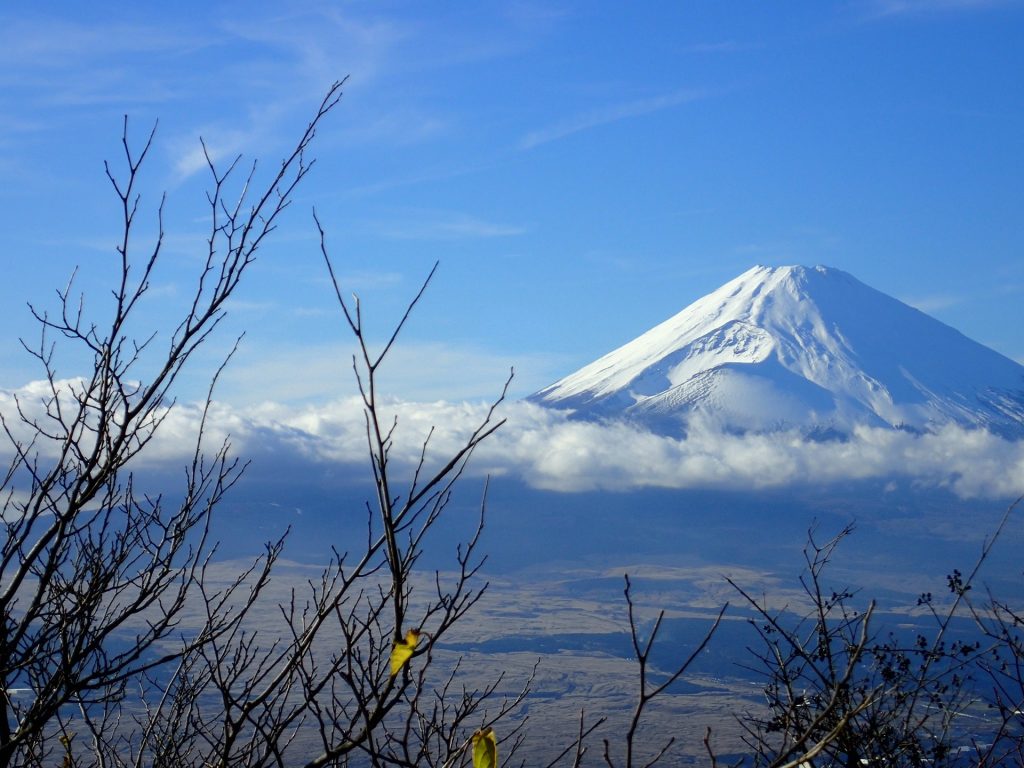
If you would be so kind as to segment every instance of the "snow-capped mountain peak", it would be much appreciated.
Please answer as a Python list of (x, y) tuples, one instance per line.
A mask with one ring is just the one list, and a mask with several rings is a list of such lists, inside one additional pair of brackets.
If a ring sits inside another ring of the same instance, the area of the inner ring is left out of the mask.
[(858, 424), (931, 430), (949, 422), (1024, 436), (1024, 368), (921, 312), (867, 286), (841, 270), (824, 267), (770, 267), (758, 265), (637, 338), (530, 397), (538, 404), (572, 409), (584, 417), (631, 417), (674, 432), (681, 422), (699, 415), (730, 429), (763, 430), (792, 427), (847, 432)]

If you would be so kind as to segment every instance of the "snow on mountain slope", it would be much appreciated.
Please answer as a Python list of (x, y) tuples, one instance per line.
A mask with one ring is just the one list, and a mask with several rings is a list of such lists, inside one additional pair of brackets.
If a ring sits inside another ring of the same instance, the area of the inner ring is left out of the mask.
[(771, 267), (757, 266), (632, 341), (530, 397), (535, 403), (574, 410), (582, 417), (631, 417), (663, 431), (679, 431), (681, 422), (700, 416), (730, 430), (759, 431), (797, 427), (807, 430), (846, 433), (858, 424), (928, 430), (950, 423), (983, 428), (1009, 436), (1024, 436), (1024, 367), (921, 312), (867, 286), (843, 271), (825, 267)]

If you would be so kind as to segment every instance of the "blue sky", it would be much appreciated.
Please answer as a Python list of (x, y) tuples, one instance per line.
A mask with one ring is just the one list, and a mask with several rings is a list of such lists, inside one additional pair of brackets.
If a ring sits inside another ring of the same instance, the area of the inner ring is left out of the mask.
[(917, 306), (1012, 358), (1024, 358), (1024, 4), (1008, 0), (820, 0), (785, 3), (646, 2), (342, 3), (116, 3), (42, 3), (0, 10), (0, 239), (5, 275), (0, 287), (6, 325), (0, 346), (0, 386), (16, 387), (38, 375), (16, 339), (35, 336), (24, 302), (47, 306), (77, 264), (88, 305), (99, 307), (113, 266), (118, 212), (101, 161), (117, 162), (123, 114), (136, 142), (159, 120), (155, 150), (146, 170), (143, 204), (152, 206), (167, 190), (167, 252), (145, 320), (165, 328), (202, 251), (204, 172), (196, 160), (200, 134), (221, 159), (240, 153), (273, 166), (293, 142), (331, 80), (350, 76), (343, 102), (320, 131), (317, 166), (237, 297), (210, 366), (241, 328), (248, 335), (220, 393), (231, 403), (306, 403), (346, 393), (348, 343), (324, 276), (309, 210), (316, 204), (346, 288), (357, 292), (382, 332), (437, 259), (441, 268), (387, 374), (396, 396), (414, 400), (481, 398), (498, 391), (509, 366), (516, 366), (515, 395), (532, 392), (646, 330), (755, 264), (826, 263)]

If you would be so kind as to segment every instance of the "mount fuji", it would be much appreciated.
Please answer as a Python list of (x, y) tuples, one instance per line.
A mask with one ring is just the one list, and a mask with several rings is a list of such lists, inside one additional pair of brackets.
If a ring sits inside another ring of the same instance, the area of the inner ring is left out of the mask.
[(825, 267), (754, 267), (637, 338), (528, 398), (535, 403), (573, 411), (576, 417), (595, 419), (628, 418), (662, 433), (681, 433), (696, 419), (729, 431), (760, 432), (793, 429), (824, 437), (848, 435), (858, 425), (932, 431), (949, 424), (984, 429), (1009, 438), (1024, 438), (1024, 366), (970, 339), (945, 324), (862, 283), (843, 271)]

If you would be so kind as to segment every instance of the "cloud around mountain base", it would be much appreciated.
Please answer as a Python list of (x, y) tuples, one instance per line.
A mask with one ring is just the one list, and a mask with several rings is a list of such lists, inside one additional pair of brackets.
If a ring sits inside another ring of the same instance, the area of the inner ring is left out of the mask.
[[(845, 439), (815, 440), (795, 430), (740, 434), (725, 432), (708, 423), (690, 421), (685, 438), (655, 434), (627, 421), (588, 421), (573, 419), (568, 412), (524, 402), (505, 403), (495, 415), (506, 423), (476, 449), (468, 473), (519, 477), (531, 487), (557, 492), (608, 491), (621, 492), (645, 488), (698, 488), (759, 489), (818, 486), (861, 480), (885, 480), (945, 488), (964, 498), (1010, 498), (1024, 493), (1024, 441), (1011, 441), (982, 430), (949, 426), (924, 434), (881, 428), (858, 427)], [(352, 397), (314, 406), (294, 407), (271, 403), (241, 408), (215, 402), (210, 409), (204, 435), (209, 449), (230, 439), (234, 455), (252, 459), (260, 476), (269, 481), (279, 472), (284, 481), (307, 468), (312, 478), (330, 469), (332, 474), (359, 477), (368, 473), (365, 420), (359, 399)], [(488, 412), (486, 403), (389, 401), (384, 404), (385, 421), (397, 420), (391, 464), (400, 474), (411, 472), (420, 456), (423, 441), (430, 435), (426, 462), (439, 464), (457, 450)], [(152, 443), (137, 461), (139, 468), (177, 473), (190, 456), (203, 410), (197, 404), (179, 404), (168, 413)], [(45, 387), (32, 383), (16, 391), (0, 391), (0, 411), (17, 436), (21, 430), (13, 407), (16, 394), (26, 412), (40, 409)]]

